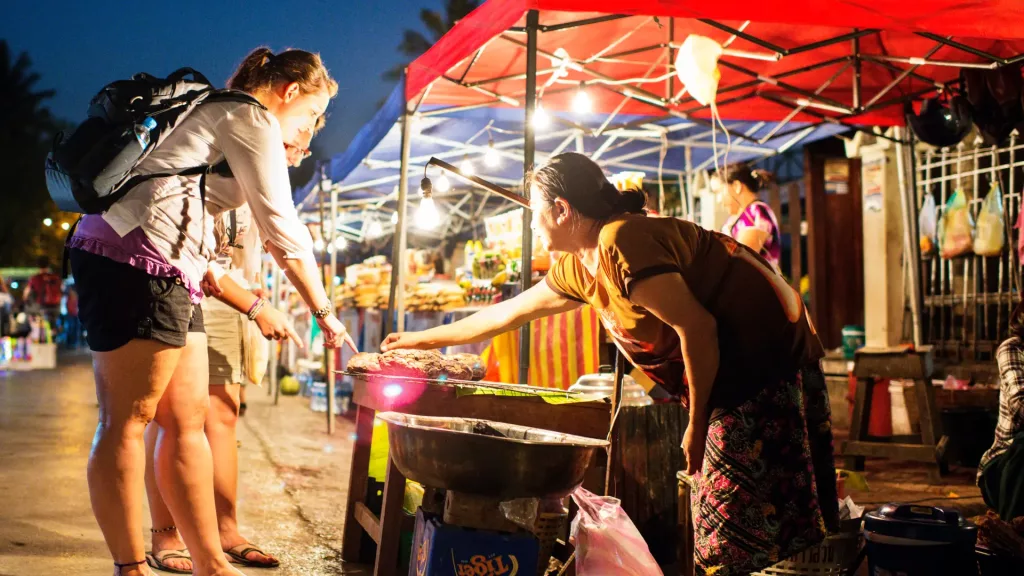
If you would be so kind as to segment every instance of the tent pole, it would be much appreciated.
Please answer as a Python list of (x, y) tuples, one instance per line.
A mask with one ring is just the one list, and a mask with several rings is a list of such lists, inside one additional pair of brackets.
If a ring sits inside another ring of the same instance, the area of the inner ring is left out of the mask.
[[(899, 187), (903, 216), (904, 256), (905, 260), (909, 260), (907, 284), (909, 295), (912, 320), (913, 340), (915, 346), (922, 346), (920, 286), (920, 266), (916, 211), (916, 189), (914, 185), (914, 176), (910, 169), (909, 160), (907, 156), (907, 147), (901, 142), (896, 142), (896, 158)], [(898, 140), (902, 140), (904, 128), (895, 128), (895, 134)], [(913, 154), (913, 148), (909, 147), (910, 153)]]
[[(534, 168), (535, 152), (535, 130), (533, 124), (533, 119), (536, 106), (537, 72), (537, 41), (539, 25), (539, 12), (531, 9), (527, 15), (527, 46), (524, 142), (524, 185), (526, 175)], [(523, 208), (522, 264), (521, 270), (522, 292), (532, 287), (532, 247), (533, 233), (531, 227), (531, 210)], [(529, 322), (520, 329), (520, 347), (518, 377), (518, 384), (528, 384), (530, 361), (531, 328)], [(524, 186), (523, 195), (529, 199), (530, 193), (529, 188)]]
[[(404, 287), (405, 267), (403, 261), (407, 239), (408, 215), (408, 168), (411, 145), (411, 131), (412, 119), (406, 102), (403, 106), (401, 144), (401, 157), (399, 191), (397, 203), (398, 217), (395, 234), (392, 241), (392, 271), (387, 312), (385, 316), (382, 332), (385, 336), (393, 331), (395, 326), (395, 318), (397, 314), (397, 331), (404, 331)], [(406, 82), (407, 72), (402, 81)]]
[(700, 220), (696, 214), (694, 182), (692, 151), (691, 146), (684, 146), (685, 169), (686, 179), (686, 211), (691, 222), (700, 223)]
[[(332, 314), (338, 315), (334, 308), (336, 287), (334, 279), (337, 273), (337, 217), (338, 213), (337, 194), (332, 188), (329, 180), (324, 177), (321, 186), (330, 192), (330, 243), (327, 250), (330, 255), (328, 280), (326, 285)], [(336, 360), (335, 349), (324, 348), (327, 377), (327, 434), (333, 435), (335, 428), (336, 399), (335, 395), (336, 385)]]
[[(272, 342), (271, 347), (272, 351), (270, 368), (271, 372), (271, 386), (274, 396), (274, 405), (278, 405), (280, 389), (279, 386), (278, 369), (280, 358), (280, 354), (288, 344), (287, 341), (282, 341), (279, 349), (278, 342)], [(276, 263), (271, 263), (272, 275), (271, 290), (272, 288), (271, 303), (274, 309), (280, 309), (281, 271)]]

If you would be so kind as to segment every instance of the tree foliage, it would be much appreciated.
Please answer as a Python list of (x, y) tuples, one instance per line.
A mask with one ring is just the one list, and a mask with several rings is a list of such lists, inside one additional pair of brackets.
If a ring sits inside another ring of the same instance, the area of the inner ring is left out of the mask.
[(404, 30), (402, 42), (398, 45), (398, 51), (409, 59), (405, 62), (401, 63), (384, 73), (385, 78), (391, 80), (399, 79), (408, 63), (424, 53), (458, 22), (479, 6), (481, 2), (477, 0), (446, 0), (443, 14), (437, 11), (423, 8), (420, 13), (420, 20), (427, 33), (411, 29)]
[[(6, 42), (0, 39), (0, 176), (0, 266), (32, 266), (39, 255), (48, 255), (53, 262), (59, 262), (66, 232), (61, 228), (62, 223), (74, 223), (73, 216), (59, 212), (49, 197), (46, 187), (43, 165), (55, 134), (65, 126), (54, 118), (44, 103), (54, 95), (54, 91), (36, 89), (41, 76), (32, 70), (32, 62), (26, 53), (14, 55)], [(52, 220), (50, 227), (43, 224), (45, 218)]]

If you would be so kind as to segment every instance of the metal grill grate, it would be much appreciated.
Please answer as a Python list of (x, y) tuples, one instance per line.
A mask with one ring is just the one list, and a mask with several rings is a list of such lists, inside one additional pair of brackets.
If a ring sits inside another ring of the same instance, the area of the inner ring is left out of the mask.
[(1015, 133), (1006, 147), (983, 146), (979, 138), (969, 145), (962, 143), (955, 149), (919, 151), (916, 158), (917, 207), (921, 208), (926, 194), (933, 194), (937, 209), (937, 220), (944, 214), (946, 202), (959, 187), (965, 194), (975, 221), (992, 183), (998, 183), (1002, 192), (1006, 244), (1000, 256), (984, 257), (973, 254), (949, 260), (938, 255), (922, 256), (921, 266), (923, 302), (921, 321), (924, 342), (934, 345), (938, 356), (959, 361), (987, 361), (992, 359), (1000, 342), (1007, 337), (1009, 318), (1021, 291), (1021, 273), (1017, 250), (1018, 231), (1015, 226), (1021, 207), (1022, 168), (1024, 164), (1024, 145), (1018, 144)]

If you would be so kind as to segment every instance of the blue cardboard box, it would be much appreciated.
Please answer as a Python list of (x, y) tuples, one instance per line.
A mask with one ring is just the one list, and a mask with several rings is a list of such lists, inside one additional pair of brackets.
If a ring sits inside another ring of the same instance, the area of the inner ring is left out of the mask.
[(511, 534), (485, 531), (446, 525), (437, 516), (426, 514), (420, 508), (417, 512), (413, 543), (413, 557), (408, 576), (533, 576), (537, 573), (539, 546), (536, 537), (528, 533)]

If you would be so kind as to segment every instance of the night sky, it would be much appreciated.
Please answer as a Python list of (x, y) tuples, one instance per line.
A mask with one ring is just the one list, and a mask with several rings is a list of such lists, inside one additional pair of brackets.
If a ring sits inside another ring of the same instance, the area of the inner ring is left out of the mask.
[(221, 87), (247, 52), (263, 44), (277, 51), (291, 46), (320, 53), (331, 73), (339, 81), (339, 93), (329, 109), (327, 126), (314, 143), (329, 155), (343, 151), (356, 131), (373, 116), (377, 105), (394, 87), (380, 75), (405, 58), (396, 50), (405, 28), (421, 28), (418, 17), (421, 8), (441, 9), (442, 0), (276, 0), (219, 1), (175, 0), (164, 2), (93, 0), (4, 0), (0, 13), (0, 38), (6, 39), (13, 53), (27, 52), (33, 61), (33, 69), (43, 77), (37, 87), (56, 89), (57, 95), (47, 103), (55, 114), (76, 123), (84, 119), (89, 99), (106, 83), (143, 71), (162, 76), (187, 65), (205, 74), (215, 84)]

